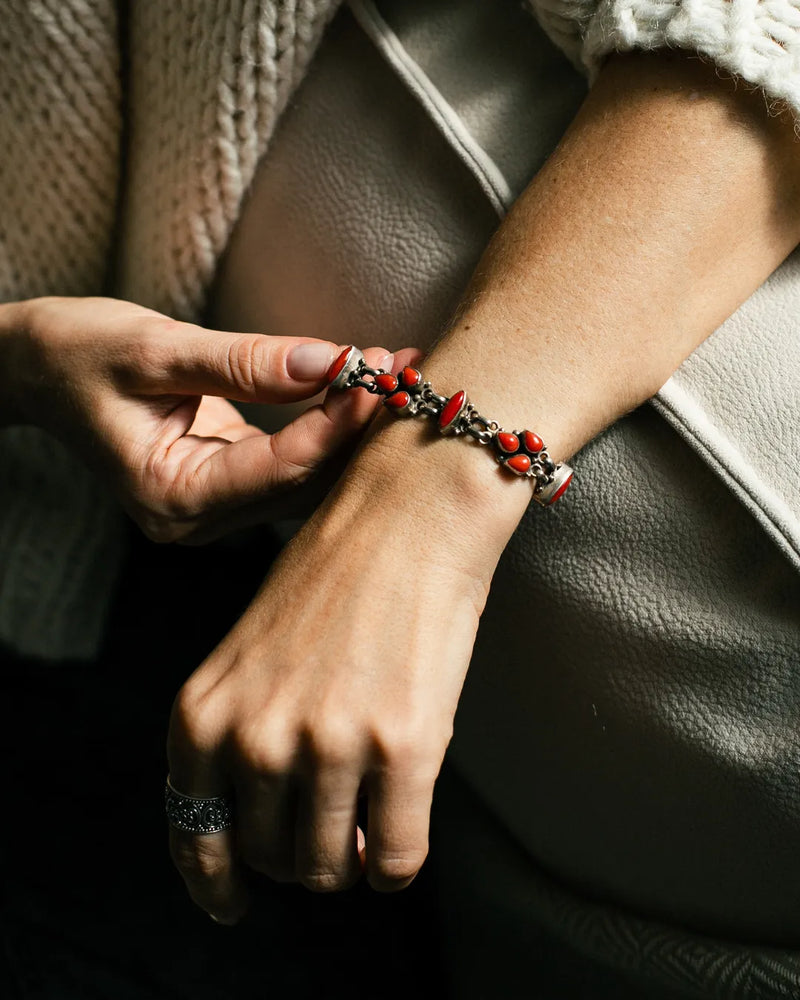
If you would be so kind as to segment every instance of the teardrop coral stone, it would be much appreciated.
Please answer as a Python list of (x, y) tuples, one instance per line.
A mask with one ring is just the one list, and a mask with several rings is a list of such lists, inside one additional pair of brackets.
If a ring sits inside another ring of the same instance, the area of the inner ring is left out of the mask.
[(422, 379), (421, 373), (417, 370), (409, 366), (405, 366), (400, 373), (400, 382), (407, 388), (411, 388), (417, 385)]
[(408, 393), (401, 390), (389, 396), (385, 400), (385, 405), (395, 410), (399, 411), (407, 407), (410, 401), (410, 397)]
[(388, 373), (377, 375), (374, 380), (376, 385), (383, 391), (387, 393), (392, 393), (398, 388), (398, 381), (396, 377)]
[(542, 450), (543, 446), (543, 441), (538, 435), (530, 431), (527, 430), (523, 432), (523, 442), (526, 450), (534, 454), (535, 454)]
[(509, 458), (505, 464), (514, 471), (517, 475), (525, 475), (531, 467), (531, 460), (527, 455), (520, 453)]
[(501, 450), (507, 453), (512, 453), (517, 451), (519, 447), (519, 439), (515, 434), (508, 432), (499, 432), (497, 435), (497, 442)]
[(466, 394), (464, 390), (459, 390), (446, 402), (439, 416), (439, 426), (442, 431), (448, 430), (460, 415), (464, 407), (466, 399)]
[(330, 383), (337, 377), (344, 367), (349, 354), (352, 349), (352, 346), (347, 346), (334, 361), (328, 371), (327, 376), (327, 381)]

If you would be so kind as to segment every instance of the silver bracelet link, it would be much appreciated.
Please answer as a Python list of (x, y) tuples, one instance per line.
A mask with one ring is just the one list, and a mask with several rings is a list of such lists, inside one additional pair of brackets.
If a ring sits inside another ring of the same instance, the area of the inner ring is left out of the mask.
[(407, 366), (396, 376), (381, 369), (374, 369), (367, 365), (363, 354), (358, 348), (351, 346), (342, 351), (330, 368), (328, 378), (330, 387), (341, 389), (359, 388), (384, 397), (384, 405), (397, 415), (424, 416), (436, 421), (440, 433), (454, 436), (467, 435), (480, 445), (490, 447), (496, 460), (515, 475), (533, 480), (533, 497), (541, 506), (549, 506), (564, 493), (572, 480), (573, 470), (565, 463), (556, 463), (551, 459), (541, 438), (530, 430), (505, 431), (497, 423), (484, 417), (467, 398), (463, 389), (448, 397), (439, 395), (417, 369)]

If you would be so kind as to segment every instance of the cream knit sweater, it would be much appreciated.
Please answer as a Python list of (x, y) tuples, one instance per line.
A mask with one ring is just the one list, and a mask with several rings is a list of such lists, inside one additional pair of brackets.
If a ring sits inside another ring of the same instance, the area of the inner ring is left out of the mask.
[[(339, 0), (130, 0), (126, 6), (110, 0), (5, 0), (0, 23), (0, 301), (46, 294), (79, 295), (108, 292), (187, 319), (200, 318), (217, 262), (239, 212), (241, 202), (286, 103), (302, 77)], [(96, 651), (123, 551), (123, 517), (96, 481), (54, 440), (30, 427), (0, 432), (0, 643), (32, 655), (55, 659), (89, 657)], [(672, 45), (704, 53), (724, 69), (761, 88), (769, 101), (786, 101), (800, 120), (800, 0), (529, 0), (550, 38), (593, 80), (608, 51)]]

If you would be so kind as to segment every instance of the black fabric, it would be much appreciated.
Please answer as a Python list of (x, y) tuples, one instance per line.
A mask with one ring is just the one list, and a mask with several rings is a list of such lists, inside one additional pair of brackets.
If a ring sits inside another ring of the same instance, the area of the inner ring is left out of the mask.
[(279, 547), (267, 532), (257, 532), (232, 544), (201, 548), (161, 547), (136, 539), (102, 655), (95, 664), (37, 663), (2, 652), (4, 698), (0, 710), (3, 779), (0, 995), (7, 1000), (173, 1000), (232, 1000), (266, 997), (440, 997), (430, 871), (425, 869), (408, 891), (382, 897), (364, 885), (335, 896), (315, 895), (302, 888), (259, 881), (253, 912), (236, 928), (219, 927), (189, 901), (167, 855), (162, 793), (166, 767), (164, 741), (171, 702), (179, 685), (223, 636), (254, 593)]
[[(481, 853), (472, 843), (490, 819), (484, 806), (446, 769), (434, 814), (434, 852), (409, 890), (388, 897), (362, 884), (345, 893), (327, 896), (259, 879), (252, 911), (236, 929), (217, 926), (189, 900), (168, 857), (162, 791), (166, 768), (164, 741), (171, 702), (181, 683), (213, 648), (248, 603), (279, 549), (269, 532), (256, 532), (230, 544), (201, 548), (158, 547), (136, 536), (102, 655), (92, 664), (33, 662), (0, 650), (3, 679), (0, 719), (3, 807), (0, 816), (0, 999), (5, 1000), (259, 1000), (265, 998), (375, 1000), (446, 1000), (653, 1000), (551, 937), (530, 913), (524, 923), (471, 895), (472, 878), (452, 878), (452, 867), (481, 865)], [(449, 868), (446, 898), (439, 900), (438, 867)], [(497, 850), (508, 850), (504, 835), (497, 839)], [(449, 973), (439, 967), (442, 947)]]

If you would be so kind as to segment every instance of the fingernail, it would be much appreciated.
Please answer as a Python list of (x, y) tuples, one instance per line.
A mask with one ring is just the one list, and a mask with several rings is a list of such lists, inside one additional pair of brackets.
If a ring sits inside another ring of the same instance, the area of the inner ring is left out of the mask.
[(214, 914), (209, 912), (208, 915), (212, 921), (219, 925), (224, 926), (234, 926), (238, 921), (234, 920), (226, 919), (219, 917)]
[(391, 372), (394, 361), (394, 353), (388, 353), (379, 363), (378, 367), (386, 371)]
[(322, 342), (313, 342), (296, 345), (288, 354), (286, 365), (289, 376), (297, 381), (312, 381), (321, 379), (325, 376), (334, 359), (336, 350), (333, 345)]

